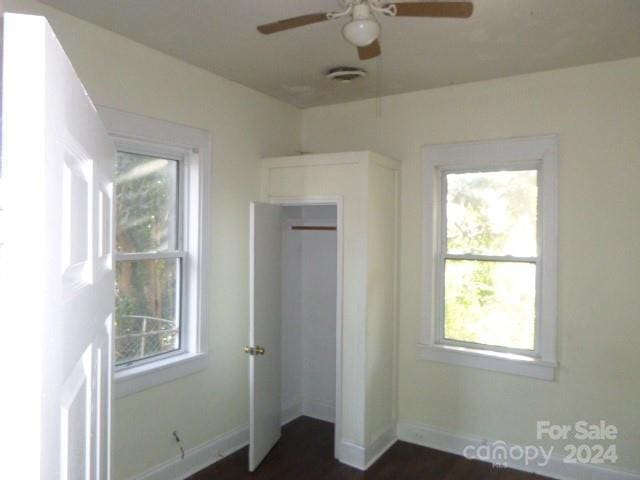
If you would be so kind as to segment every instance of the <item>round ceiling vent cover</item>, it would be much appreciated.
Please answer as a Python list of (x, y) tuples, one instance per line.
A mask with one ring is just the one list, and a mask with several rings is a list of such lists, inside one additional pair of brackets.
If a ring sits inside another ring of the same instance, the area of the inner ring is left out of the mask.
[(350, 82), (355, 79), (363, 77), (367, 75), (367, 72), (361, 68), (341, 66), (339, 67), (332, 68), (327, 71), (326, 76), (327, 78), (343, 82)]

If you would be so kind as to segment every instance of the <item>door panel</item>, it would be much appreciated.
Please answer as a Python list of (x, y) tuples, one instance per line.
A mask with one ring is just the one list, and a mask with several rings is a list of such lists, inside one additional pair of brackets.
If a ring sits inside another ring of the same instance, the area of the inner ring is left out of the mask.
[(61, 478), (79, 479), (90, 478), (91, 452), (91, 404), (92, 394), (91, 387), (93, 370), (92, 365), (92, 350), (90, 346), (73, 368), (70, 374), (62, 386), (61, 391), (60, 411), (61, 415), (60, 436), (61, 460)]
[(105, 480), (109, 478), (109, 437), (111, 366), (111, 321), (114, 305), (112, 185), (115, 149), (88, 95), (45, 18), (25, 15), (5, 14), (3, 52), (3, 110), (2, 205), (6, 228), (0, 263), (0, 319), (15, 319), (6, 323), (11, 345), (1, 351), (3, 364), (14, 364), (7, 372), (8, 389), (21, 393), (6, 410), (12, 413), (7, 434), (16, 445), (28, 445), (20, 454), (8, 460), (8, 478)]
[(91, 249), (91, 231), (89, 227), (91, 220), (91, 196), (93, 161), (85, 154), (76, 153), (73, 148), (65, 147), (65, 160), (62, 166), (63, 177), (62, 188), (62, 256), (63, 278), (65, 285), (65, 296), (72, 296), (76, 290), (92, 280)]
[(249, 470), (254, 471), (281, 436), (281, 348), (281, 252), (282, 230), (282, 207), (269, 204), (251, 203), (250, 252), (250, 347), (264, 347), (264, 354), (251, 354), (249, 362), (250, 396), (250, 427)]

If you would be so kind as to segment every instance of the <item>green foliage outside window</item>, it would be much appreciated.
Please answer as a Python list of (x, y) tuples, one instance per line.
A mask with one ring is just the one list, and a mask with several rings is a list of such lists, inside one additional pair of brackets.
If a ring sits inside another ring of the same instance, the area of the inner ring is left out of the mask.
[[(446, 174), (447, 197), (446, 202), (446, 254), (494, 256), (535, 257), (537, 252), (537, 170), (459, 173)], [(512, 262), (508, 261), (491, 261), (476, 259), (445, 259), (445, 311), (444, 336), (448, 339), (481, 344), (531, 350), (535, 348), (535, 328), (536, 266), (532, 263)]]
[[(180, 258), (163, 259), (119, 260), (116, 266), (116, 318), (115, 323), (116, 345), (116, 363), (123, 363), (143, 357), (173, 350), (179, 347), (177, 305)], [(164, 159), (129, 153), (119, 152), (116, 165), (116, 185), (115, 192), (116, 214), (116, 252), (121, 253), (145, 253), (177, 250), (178, 186), (178, 162)]]

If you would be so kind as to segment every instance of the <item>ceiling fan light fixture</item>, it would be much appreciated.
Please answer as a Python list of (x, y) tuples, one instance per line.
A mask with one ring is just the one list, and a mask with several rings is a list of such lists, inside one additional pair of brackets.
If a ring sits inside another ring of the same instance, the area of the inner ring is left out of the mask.
[(323, 13), (315, 13), (293, 17), (257, 26), (258, 31), (265, 35), (326, 21), (351, 17), (350, 21), (343, 26), (342, 33), (346, 41), (357, 47), (358, 58), (363, 61), (381, 56), (381, 48), (379, 40), (381, 27), (376, 18), (376, 14), (391, 17), (421, 17), (444, 18), (469, 18), (473, 12), (473, 3), (469, 1), (444, 1), (440, 0), (430, 1), (412, 1), (397, 3), (384, 3), (390, 0), (338, 0), (343, 10)]

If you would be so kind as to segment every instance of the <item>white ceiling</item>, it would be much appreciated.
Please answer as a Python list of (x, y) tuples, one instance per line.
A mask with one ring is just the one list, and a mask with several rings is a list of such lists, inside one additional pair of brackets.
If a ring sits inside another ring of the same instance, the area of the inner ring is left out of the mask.
[[(345, 20), (335, 20), (265, 36), (256, 31), (256, 25), (294, 16), (338, 9), (338, 0), (42, 0), (43, 2), (156, 49), (287, 102), (303, 107), (334, 103), (583, 64), (640, 56), (640, 0), (476, 0), (474, 15), (469, 19), (382, 18), (382, 58), (359, 62), (355, 49), (342, 38), (340, 29)], [(369, 76), (350, 85), (324, 79), (323, 72), (337, 65), (359, 66), (369, 71)]]

